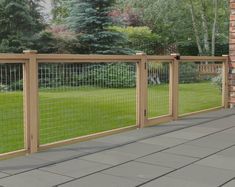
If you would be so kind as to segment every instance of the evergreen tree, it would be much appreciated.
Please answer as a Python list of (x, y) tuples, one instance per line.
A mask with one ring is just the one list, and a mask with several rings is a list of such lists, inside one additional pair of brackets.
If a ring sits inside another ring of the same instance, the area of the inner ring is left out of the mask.
[(43, 8), (41, 5), (41, 0), (27, 0), (29, 7), (30, 15), (32, 18), (34, 23), (33, 28), (34, 32), (40, 31), (44, 29), (45, 29), (45, 25), (43, 16), (41, 12), (42, 12)]
[(0, 26), (1, 26), (1, 33), (6, 35), (9, 34), (23, 32), (27, 31), (33, 25), (33, 21), (30, 15), (30, 14), (29, 10), (27, 6), (25, 6), (27, 2), (26, 0), (5, 0), (1, 2), (1, 6), (2, 10)]
[(132, 50), (123, 48), (123, 44), (127, 41), (126, 40), (125, 36), (119, 32), (111, 30), (110, 27), (114, 25), (113, 21), (109, 15), (116, 0), (71, 0), (70, 3), (69, 12), (70, 14), (67, 20), (70, 28), (74, 31), (79, 34), (79, 41), (82, 47), (81, 53), (98, 54), (130, 54)]
[(27, 0), (0, 0), (0, 52), (22, 52), (22, 50), (29, 48), (33, 45), (34, 41), (34, 36), (41, 31), (44, 27), (42, 19), (38, 9), (39, 5), (39, 1)]
[(68, 15), (68, 5), (67, 7), (68, 0), (51, 0), (52, 9), (51, 14), (52, 12), (52, 22), (56, 24), (63, 24), (66, 17), (67, 19)]

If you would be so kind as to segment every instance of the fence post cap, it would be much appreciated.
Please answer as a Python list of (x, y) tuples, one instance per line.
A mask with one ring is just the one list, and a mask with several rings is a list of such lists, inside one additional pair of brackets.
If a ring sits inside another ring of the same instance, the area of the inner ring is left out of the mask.
[(146, 55), (146, 53), (142, 52), (137, 52), (136, 55)]
[(222, 55), (222, 57), (225, 57), (230, 58), (230, 55)]
[(226, 57), (227, 59), (227, 61), (231, 61), (230, 55), (222, 55), (222, 57)]
[(24, 50), (23, 53), (26, 54), (37, 54), (39, 52), (36, 50)]
[(171, 56), (180, 56), (180, 54), (178, 53), (172, 53)]
[(170, 55), (176, 59), (176, 60), (180, 60), (180, 54), (178, 53), (174, 53)]

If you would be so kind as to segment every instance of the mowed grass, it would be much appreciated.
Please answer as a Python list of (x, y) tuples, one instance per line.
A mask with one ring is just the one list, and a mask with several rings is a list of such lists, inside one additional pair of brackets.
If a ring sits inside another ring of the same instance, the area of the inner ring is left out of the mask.
[(136, 94), (135, 89), (112, 89), (90, 88), (78, 88), (72, 89), (66, 88), (66, 91), (60, 90), (44, 91), (40, 92), (40, 117), (41, 121), (40, 136), (40, 141), (42, 144), (75, 137), (123, 127), (134, 125), (136, 124), (135, 119), (136, 102), (135, 95)]
[[(62, 89), (60, 88), (56, 90), (44, 90), (40, 91), (40, 143), (43, 144), (80, 136), (123, 127), (134, 125), (136, 124), (136, 93), (135, 89), (112, 89), (90, 88), (70, 88)], [(0, 93), (0, 153), (21, 149), (23, 148), (23, 100), (21, 91), (12, 93)], [(180, 84), (180, 100), (179, 104), (180, 114), (192, 112), (219, 106), (221, 105), (221, 93), (217, 87), (207, 82), (208, 83)], [(156, 117), (162, 115), (168, 114), (169, 102), (168, 98), (169, 94), (169, 89), (168, 85), (149, 86), (148, 113), (148, 117)]]
[(23, 133), (23, 94), (19, 92), (15, 92), (3, 93), (0, 92), (0, 153), (5, 153), (3, 152), (18, 150), (23, 148), (23, 138), (24, 140)]
[(187, 84), (181, 84), (179, 87), (179, 113), (180, 115), (193, 112), (211, 108), (218, 107), (222, 105), (222, 94), (219, 88), (211, 83), (212, 82), (203, 82), (205, 83)]

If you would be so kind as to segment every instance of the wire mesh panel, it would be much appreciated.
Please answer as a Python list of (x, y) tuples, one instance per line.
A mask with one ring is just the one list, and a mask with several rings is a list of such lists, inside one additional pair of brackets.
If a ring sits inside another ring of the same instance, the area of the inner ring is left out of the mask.
[(168, 62), (149, 61), (148, 64), (148, 118), (152, 118), (170, 114), (169, 113), (169, 62)]
[(81, 63), (77, 64), (71, 63), (58, 63), (56, 64), (39, 64), (39, 81), (40, 91), (39, 95), (40, 99), (40, 144), (44, 144), (95, 133), (129, 126), (136, 124), (136, 63)]
[(0, 64), (0, 154), (3, 153), (19, 150), (24, 148), (23, 117), (23, 79), (22, 64)]
[(184, 114), (212, 108), (222, 106), (222, 63), (218, 62), (181, 62), (179, 68), (179, 113)]

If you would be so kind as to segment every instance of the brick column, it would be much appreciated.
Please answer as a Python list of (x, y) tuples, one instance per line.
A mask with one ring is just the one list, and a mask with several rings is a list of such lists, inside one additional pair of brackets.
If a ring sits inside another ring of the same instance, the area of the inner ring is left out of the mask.
[(235, 106), (235, 0), (230, 0), (230, 27), (229, 32), (230, 30), (229, 43), (229, 48), (230, 64), (230, 68), (229, 83), (230, 87), (229, 92), (230, 90), (230, 96), (229, 100), (230, 102), (230, 106), (233, 107)]

